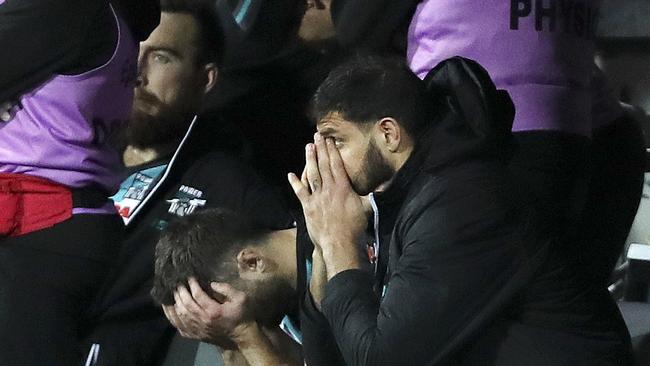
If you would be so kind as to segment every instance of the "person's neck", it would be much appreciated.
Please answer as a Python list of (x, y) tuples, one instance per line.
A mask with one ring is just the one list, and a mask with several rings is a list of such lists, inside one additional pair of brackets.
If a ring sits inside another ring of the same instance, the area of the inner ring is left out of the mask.
[(297, 288), (297, 275), (296, 242), (297, 228), (290, 228), (273, 232), (273, 239), (269, 244), (269, 252), (273, 256), (273, 260), (278, 263), (278, 267), (279, 275), (289, 282), (295, 291)]
[(412, 145), (410, 144), (396, 153), (393, 158), (392, 165), (394, 172), (397, 173), (404, 165), (408, 160), (412, 154), (414, 149)]
[(136, 147), (132, 145), (127, 146), (123, 154), (123, 161), (126, 167), (133, 167), (149, 163), (172, 153), (178, 145), (175, 141), (171, 143), (164, 144), (148, 147)]

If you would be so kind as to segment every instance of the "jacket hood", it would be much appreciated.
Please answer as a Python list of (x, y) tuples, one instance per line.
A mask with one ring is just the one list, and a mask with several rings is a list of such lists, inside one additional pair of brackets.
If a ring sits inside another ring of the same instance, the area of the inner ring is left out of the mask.
[(507, 91), (496, 88), (487, 71), (475, 61), (457, 56), (443, 61), (428, 73), (424, 80), (435, 110), (436, 115), (428, 132), (420, 142), (421, 147), (427, 151), (426, 166), (431, 168), (454, 163), (471, 158), (486, 159), (509, 159), (512, 149), (512, 125), (515, 113), (514, 105)]
[(396, 175), (390, 187), (405, 188), (416, 175), (423, 171), (435, 171), (470, 160), (493, 160), (507, 162), (513, 151), (513, 142), (511, 130), (515, 112), (513, 103), (506, 91), (497, 89), (486, 71), (475, 61), (460, 57), (454, 57), (443, 61), (430, 71), (424, 80), (432, 102), (434, 116), (428, 129), (418, 140), (411, 156)]

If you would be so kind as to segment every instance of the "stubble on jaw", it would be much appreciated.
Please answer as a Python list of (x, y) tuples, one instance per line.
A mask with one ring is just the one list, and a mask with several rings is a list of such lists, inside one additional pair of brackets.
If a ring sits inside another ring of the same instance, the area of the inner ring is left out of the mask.
[(374, 191), (385, 184), (390, 181), (395, 172), (393, 170), (381, 153), (376, 144), (371, 140), (370, 140), (364, 156), (362, 166), (359, 175), (355, 178), (351, 178), (351, 183), (357, 194), (364, 196)]

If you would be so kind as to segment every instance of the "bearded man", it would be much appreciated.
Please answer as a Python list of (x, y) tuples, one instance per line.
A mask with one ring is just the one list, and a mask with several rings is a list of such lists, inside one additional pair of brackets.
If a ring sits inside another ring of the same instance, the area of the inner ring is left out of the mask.
[(149, 296), (153, 277), (154, 245), (172, 218), (189, 215), (206, 208), (222, 207), (249, 214), (264, 227), (278, 229), (292, 226), (293, 222), (279, 196), (256, 173), (223, 150), (225, 140), (217, 132), (221, 122), (197, 117), (204, 97), (215, 85), (223, 52), (223, 38), (219, 23), (208, 1), (166, 0), (161, 2), (161, 23), (141, 45), (138, 67), (138, 82), (131, 119), (125, 132), (127, 145), (122, 158), (130, 173), (113, 200), (126, 226), (126, 238), (123, 243), (118, 262), (96, 302), (94, 312), (94, 330), (87, 336), (88, 359), (95, 360), (94, 365), (130, 365), (155, 364), (164, 358), (173, 330), (160, 309)]

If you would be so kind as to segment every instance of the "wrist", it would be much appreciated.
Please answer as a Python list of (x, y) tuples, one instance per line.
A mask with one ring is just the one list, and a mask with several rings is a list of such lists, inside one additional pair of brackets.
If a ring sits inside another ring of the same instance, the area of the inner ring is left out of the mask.
[(357, 249), (357, 245), (353, 241), (340, 246), (334, 245), (327, 250), (323, 249), (323, 259), (325, 263), (328, 281), (337, 274), (346, 270), (353, 269), (362, 269), (360, 253)]
[(248, 347), (252, 344), (257, 342), (259, 338), (264, 336), (261, 328), (256, 321), (249, 321), (241, 323), (235, 327), (231, 333), (231, 339), (237, 346), (240, 349)]
[(337, 238), (330, 238), (323, 240), (319, 248), (321, 254), (324, 262), (326, 263), (330, 260), (340, 257), (345, 254), (354, 254), (353, 257), (357, 257), (359, 251), (361, 239), (356, 237), (341, 237)]

